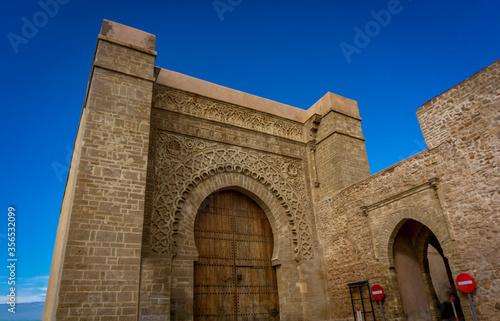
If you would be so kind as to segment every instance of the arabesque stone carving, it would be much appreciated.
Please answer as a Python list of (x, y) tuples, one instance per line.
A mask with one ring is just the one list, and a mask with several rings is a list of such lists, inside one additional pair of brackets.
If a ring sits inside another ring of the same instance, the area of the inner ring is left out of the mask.
[(251, 110), (227, 103), (199, 96), (172, 88), (162, 87), (157, 89), (154, 95), (154, 107), (162, 108), (179, 112), (211, 120), (213, 120), (274, 135), (299, 141), (303, 141), (303, 129), (301, 124), (290, 120), (278, 118), (268, 114)]
[(306, 202), (306, 192), (301, 161), (270, 154), (246, 150), (242, 148), (191, 138), (158, 130), (157, 135), (155, 175), (155, 188), (151, 226), (151, 244), (154, 252), (176, 254), (175, 236), (177, 232), (177, 226), (182, 208), (187, 196), (197, 184), (210, 176), (225, 172), (240, 173), (256, 180), (272, 192), (279, 200), (287, 215), (294, 246), (294, 257), (297, 261), (313, 258), (312, 244), (309, 224), (305, 217), (305, 212), (302, 205)]

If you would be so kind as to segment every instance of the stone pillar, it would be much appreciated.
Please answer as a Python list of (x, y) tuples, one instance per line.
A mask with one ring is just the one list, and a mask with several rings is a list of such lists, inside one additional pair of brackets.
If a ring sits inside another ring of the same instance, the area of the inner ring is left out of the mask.
[(369, 167), (361, 124), (361, 120), (356, 102), (332, 93), (328, 93), (309, 109), (317, 115), (309, 120), (311, 130), (309, 145), (309, 149), (314, 151), (315, 168), (317, 180), (314, 184), (313, 191), (316, 200), (331, 196), (335, 192), (370, 175)]
[(97, 316), (102, 320), (137, 320), (138, 310), (141, 248), (149, 135), (155, 52), (155, 36), (142, 31), (104, 20), (98, 40), (86, 97), (78, 131), (62, 207), (55, 247), (43, 320), (95, 320)]

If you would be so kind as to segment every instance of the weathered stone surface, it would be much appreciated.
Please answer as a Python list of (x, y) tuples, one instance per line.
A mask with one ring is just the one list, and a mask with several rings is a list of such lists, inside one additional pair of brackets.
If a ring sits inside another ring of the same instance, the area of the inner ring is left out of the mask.
[[(498, 274), (500, 258), (498, 243), (500, 230), (499, 199), (500, 174), (498, 170), (500, 118), (499, 87), (499, 61), (427, 103), (417, 112), (427, 143), (431, 148), (344, 189), (317, 203), (320, 241), (325, 254), (330, 293), (334, 308), (335, 318), (346, 318), (351, 314), (349, 298), (346, 294), (346, 283), (363, 280), (381, 284), (386, 292), (385, 309), (388, 319), (401, 320), (403, 314), (397, 285), (395, 281), (392, 243), (401, 224), (408, 219), (413, 219), (427, 226), (437, 238), (449, 263), (454, 279), (460, 272), (467, 272), (474, 276), (478, 285), (473, 297), (479, 320), (493, 320), (498, 315), (491, 298), (496, 296), (500, 287)], [(470, 317), (466, 296), (460, 295), (466, 318)]]
[[(495, 299), (500, 289), (499, 214), (499, 87), (500, 62), (496, 62), (467, 80), (425, 104), (417, 113), (429, 149), (371, 176), (369, 170), (358, 108), (355, 101), (328, 93), (306, 111), (155, 67), (154, 35), (105, 20), (98, 42), (91, 79), (78, 133), (60, 220), (43, 320), (193, 320), (194, 264), (198, 257), (193, 228), (198, 209), (207, 196), (222, 189), (234, 189), (253, 199), (265, 213), (273, 232), (274, 250), (271, 263), (276, 268), (280, 320), (353, 320), (348, 283), (362, 281), (381, 284), (385, 291), (384, 309), (389, 320), (411, 320), (421, 317), (438, 320), (434, 295), (447, 296), (446, 283), (437, 291), (432, 285), (426, 247), (431, 244), (453, 278), (463, 271), (476, 277), (477, 287), (473, 299), (480, 320), (494, 320), (500, 305)], [(407, 284), (402, 284), (401, 276), (421, 274), (419, 306), (411, 312)], [(465, 296), (459, 294), (466, 319), (471, 314)], [(401, 252), (414, 259), (409, 264), (400, 264)], [(412, 264), (414, 268), (411, 272), (402, 269)]]
[[(139, 290), (141, 236), (143, 220), (152, 89), (154, 55), (146, 47), (144, 51), (129, 48), (123, 41), (132, 33), (137, 41), (143, 36), (154, 44), (154, 36), (110, 22), (105, 22), (103, 33), (107, 37), (98, 41), (96, 56), (73, 156), (59, 227), (44, 315), (44, 320), (82, 320), (87, 318), (126, 320), (136, 319)], [(137, 47), (140, 41), (131, 44)]]

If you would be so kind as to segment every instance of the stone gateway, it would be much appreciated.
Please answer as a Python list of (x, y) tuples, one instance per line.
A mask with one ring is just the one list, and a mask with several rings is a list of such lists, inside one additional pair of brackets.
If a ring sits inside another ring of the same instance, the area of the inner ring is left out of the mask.
[(387, 320), (447, 320), (451, 315), (450, 299), (454, 300), (460, 320), (471, 319), (471, 310), (466, 296), (455, 288), (454, 279), (462, 272), (474, 277), (478, 286), (472, 294), (479, 321), (496, 320), (500, 315), (500, 193), (499, 151), (500, 141), (500, 60), (423, 105), (416, 113), (429, 148), (374, 175), (370, 175), (357, 102), (329, 92), (306, 111), (156, 67), (155, 36), (105, 19), (99, 34), (91, 75), (81, 117), (61, 211), (43, 320), (137, 321), (182, 320), (218, 321), (273, 320), (292, 321), (353, 320), (358, 312), (366, 320), (382, 320), (380, 309), (370, 297), (370, 285), (379, 284), (384, 290), (383, 307)]

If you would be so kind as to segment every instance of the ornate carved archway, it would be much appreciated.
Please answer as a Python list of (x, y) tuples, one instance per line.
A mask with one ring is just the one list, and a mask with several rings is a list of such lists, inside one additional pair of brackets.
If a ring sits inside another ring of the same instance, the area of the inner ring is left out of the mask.
[(235, 173), (250, 178), (272, 193), (283, 209), (286, 214), (292, 241), (294, 245), (294, 259), (298, 261), (304, 259), (308, 260), (314, 257), (309, 223), (305, 216), (305, 211), (302, 204), (306, 203), (306, 193), (302, 162), (298, 160), (256, 151), (252, 151), (238, 147), (191, 138), (159, 130), (157, 133), (155, 179), (155, 189), (153, 199), (153, 211), (151, 221), (151, 245), (154, 252), (176, 254), (176, 242), (174, 237), (178, 231), (178, 223), (187, 197), (197, 185), (209, 178), (222, 173)]

